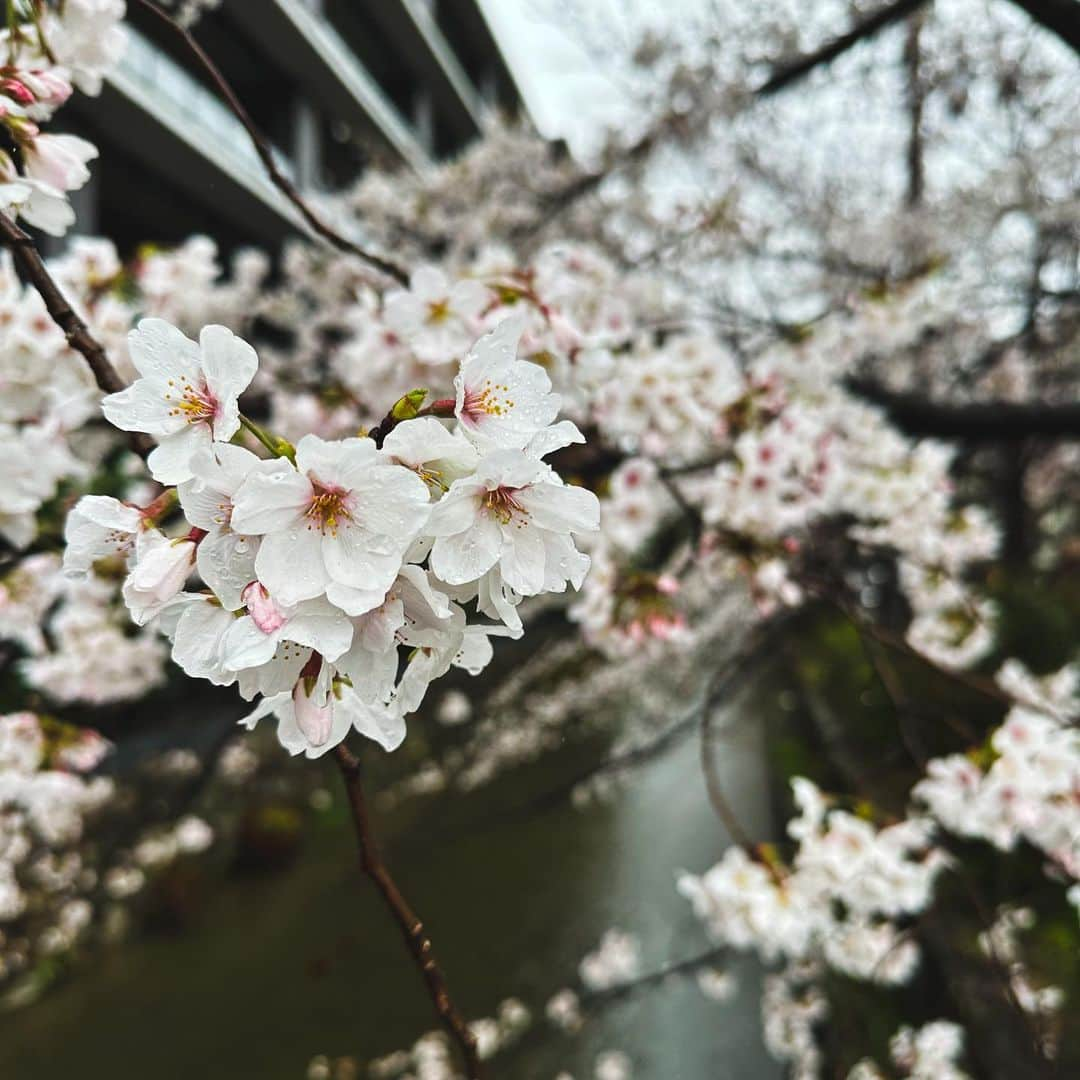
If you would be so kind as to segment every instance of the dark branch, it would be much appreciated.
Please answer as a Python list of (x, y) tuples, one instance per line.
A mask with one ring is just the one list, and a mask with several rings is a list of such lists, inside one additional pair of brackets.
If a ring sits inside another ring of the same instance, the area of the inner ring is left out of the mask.
[(949, 438), (971, 441), (1013, 441), (1036, 437), (1080, 439), (1080, 403), (982, 402), (951, 404), (932, 400), (915, 393), (890, 391), (872, 380), (859, 378), (848, 381), (848, 389), (857, 396), (884, 409), (891, 421), (909, 435)]
[(592, 991), (586, 990), (580, 994), (581, 1005), (592, 1007), (621, 999), (665, 981), (672, 977), (696, 974), (703, 969), (729, 957), (731, 950), (726, 946), (714, 946), (697, 955), (680, 960), (669, 962), (652, 971), (604, 989)]
[(427, 987), (429, 995), (448, 1033), (460, 1051), (469, 1080), (481, 1080), (483, 1073), (474, 1036), (450, 998), (445, 978), (435, 958), (432, 945), (422, 924), (401, 893), (382, 860), (373, 834), (361, 781), (359, 759), (341, 743), (334, 752), (345, 786), (358, 839), (361, 870), (371, 879), (398, 925)]
[(189, 31), (180, 25), (167, 13), (150, 0), (136, 0), (142, 7), (160, 20), (179, 37), (208, 75), (230, 109), (245, 128), (260, 159), (271, 181), (296, 208), (313, 231), (338, 250), (356, 256), (400, 284), (408, 284), (409, 274), (397, 264), (365, 250), (341, 235), (325, 223), (307, 204), (291, 180), (279, 170), (269, 143), (254, 123), (232, 88), (205, 51)]
[(828, 63), (864, 39), (915, 12), (925, 4), (927, 0), (899, 0), (885, 6), (855, 22), (850, 30), (810, 53), (790, 59), (780, 64), (766, 82), (757, 89), (758, 96), (766, 96), (776, 93), (802, 78), (815, 68)]

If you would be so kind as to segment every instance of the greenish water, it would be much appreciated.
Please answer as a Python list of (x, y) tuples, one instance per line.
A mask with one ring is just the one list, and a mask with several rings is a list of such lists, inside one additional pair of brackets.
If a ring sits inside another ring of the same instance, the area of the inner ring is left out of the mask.
[[(429, 1001), (394, 926), (356, 867), (351, 831), (341, 820), (316, 830), (296, 866), (274, 877), (232, 877), (214, 893), (196, 926), (181, 935), (147, 937), (105, 952), (86, 970), (29, 1008), (0, 1017), (0, 1079), (9, 1080), (302, 1080), (311, 1056), (352, 1054), (362, 1061), (407, 1045), (435, 1025)], [(570, 980), (580, 958), (612, 924), (641, 935), (645, 969), (699, 952), (706, 945), (700, 927), (674, 889), (675, 871), (710, 866), (726, 841), (706, 801), (693, 740), (647, 766), (612, 803), (577, 812), (565, 801), (523, 818), (514, 778), (410, 820), (379, 815), (386, 859), (429, 929), (454, 995), (468, 1015), (491, 1015), (501, 999), (516, 995), (539, 1013), (549, 995)], [(599, 1049), (618, 1048), (632, 1055), (638, 1080), (752, 1080), (780, 1075), (760, 1047), (757, 976), (751, 967), (737, 966), (743, 986), (736, 1001), (720, 1007), (704, 998), (691, 980), (674, 981), (607, 1008), (573, 1041), (552, 1031), (491, 1064), (492, 1077), (550, 1078), (563, 1068), (584, 1080)], [(760, 827), (766, 810), (758, 748), (732, 743), (724, 757), (725, 782), (748, 827)]]

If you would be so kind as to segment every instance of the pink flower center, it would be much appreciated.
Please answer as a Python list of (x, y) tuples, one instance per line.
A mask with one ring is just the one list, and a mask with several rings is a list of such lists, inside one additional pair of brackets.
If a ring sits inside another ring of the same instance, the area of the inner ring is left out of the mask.
[(321, 532), (336, 536), (341, 523), (352, 520), (353, 500), (351, 494), (343, 488), (335, 485), (324, 484), (309, 475), (312, 486), (312, 497), (305, 514), (309, 521), (308, 529), (319, 528)]
[(178, 386), (175, 380), (170, 379), (167, 384), (169, 388), (164, 395), (165, 400), (171, 403), (170, 416), (184, 416), (189, 424), (212, 421), (218, 413), (219, 403), (204, 382), (196, 385), (186, 379), (182, 380)]
[(478, 388), (466, 387), (461, 412), (461, 419), (474, 427), (487, 416), (501, 417), (507, 415), (515, 406), (514, 400), (509, 397), (509, 387), (504, 384), (494, 384), (488, 379)]
[[(483, 508), (503, 524), (509, 524), (518, 515), (525, 517), (528, 512), (521, 506), (516, 497), (521, 489), (502, 486), (493, 490), (488, 491), (483, 498)], [(524, 525), (524, 521), (519, 519), (519, 525)]]

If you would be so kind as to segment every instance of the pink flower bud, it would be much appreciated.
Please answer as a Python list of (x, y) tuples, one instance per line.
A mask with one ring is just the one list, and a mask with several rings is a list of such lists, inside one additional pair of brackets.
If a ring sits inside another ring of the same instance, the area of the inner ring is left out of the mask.
[(658, 592), (664, 595), (673, 595), (678, 593), (681, 587), (680, 583), (674, 575), (670, 574), (661, 574), (657, 579), (656, 584), (656, 588)]
[(319, 705), (314, 694), (313, 680), (301, 678), (294, 687), (292, 697), (297, 725), (308, 740), (313, 746), (320, 746), (326, 743), (330, 736), (333, 716), (333, 698), (328, 698), (325, 704)]
[(241, 593), (241, 597), (258, 629), (265, 634), (274, 633), (284, 625), (287, 619), (271, 598), (267, 589), (259, 581), (253, 581), (247, 585)]
[(20, 78), (38, 104), (53, 109), (65, 103), (72, 93), (72, 85), (57, 69), (41, 70), (21, 73)]
[(34, 103), (36, 97), (26, 84), (13, 76), (0, 79), (0, 92), (10, 97), (20, 105), (26, 106)]

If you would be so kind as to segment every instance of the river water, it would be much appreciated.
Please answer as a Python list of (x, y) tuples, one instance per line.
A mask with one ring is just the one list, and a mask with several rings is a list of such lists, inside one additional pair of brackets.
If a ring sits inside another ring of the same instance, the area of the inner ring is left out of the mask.
[[(20, 1080), (302, 1080), (314, 1054), (354, 1055), (361, 1061), (408, 1045), (434, 1025), (430, 1003), (395, 928), (357, 868), (351, 830), (340, 816), (314, 832), (295, 866), (277, 876), (231, 877), (216, 890), (195, 927), (180, 935), (147, 936), (104, 952), (85, 970), (26, 1009), (0, 1017), (0, 1078)], [(437, 799), (420, 817), (377, 813), (387, 861), (429, 929), (454, 995), (469, 1016), (490, 1015), (511, 994), (542, 1015), (544, 1000), (571, 979), (581, 957), (613, 925), (641, 936), (644, 970), (697, 953), (707, 946), (700, 926), (674, 888), (675, 871), (711, 866), (727, 841), (706, 799), (693, 738), (644, 766), (612, 800), (577, 811), (565, 799), (528, 816), (510, 812), (514, 782), (464, 796), (466, 819), (441, 816)], [(550, 1080), (562, 1068), (585, 1080), (598, 1050), (617, 1048), (632, 1056), (637, 1080), (767, 1080), (780, 1074), (762, 1050), (758, 1021), (759, 977), (752, 964), (736, 960), (741, 989), (732, 1003), (721, 1006), (703, 997), (692, 979), (678, 978), (606, 1007), (573, 1040), (548, 1028), (490, 1065), (493, 1078)], [(720, 775), (746, 827), (763, 836), (767, 825), (767, 789), (760, 747), (746, 734), (725, 744)]]

